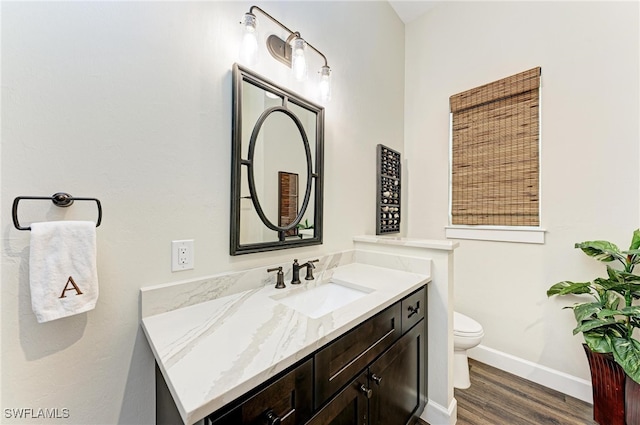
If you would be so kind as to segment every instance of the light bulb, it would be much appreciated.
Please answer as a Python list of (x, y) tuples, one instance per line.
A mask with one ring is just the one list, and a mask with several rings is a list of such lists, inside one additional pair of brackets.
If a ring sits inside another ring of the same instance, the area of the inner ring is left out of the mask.
[(292, 48), (292, 59), (291, 66), (294, 77), (297, 81), (302, 81), (306, 79), (307, 75), (307, 66), (304, 51), (306, 46), (306, 42), (302, 38), (298, 37), (291, 42)]
[(331, 70), (329, 66), (325, 65), (320, 69), (320, 79), (319, 86), (320, 100), (324, 102), (330, 101), (331, 97)]
[(257, 23), (255, 15), (250, 13), (246, 13), (241, 23), (243, 27), (243, 36), (240, 53), (240, 58), (241, 62), (247, 65), (254, 65), (257, 61), (258, 44), (256, 36), (256, 29)]

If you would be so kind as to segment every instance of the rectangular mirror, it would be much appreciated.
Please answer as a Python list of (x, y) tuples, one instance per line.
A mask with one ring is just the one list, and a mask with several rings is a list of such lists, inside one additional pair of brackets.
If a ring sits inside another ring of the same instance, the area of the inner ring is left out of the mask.
[(230, 253), (234, 255), (313, 245), (322, 243), (323, 165), (324, 109), (292, 92), (280, 87), (247, 69), (235, 64), (233, 71), (233, 100), (231, 222)]

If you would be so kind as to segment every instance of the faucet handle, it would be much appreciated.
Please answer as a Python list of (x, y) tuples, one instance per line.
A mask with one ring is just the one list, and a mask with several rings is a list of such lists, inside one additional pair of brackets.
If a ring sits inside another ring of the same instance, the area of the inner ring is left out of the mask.
[(277, 289), (281, 289), (286, 287), (285, 283), (284, 282), (284, 275), (281, 265), (280, 267), (270, 268), (272, 269), (267, 269), (267, 272), (270, 272), (277, 271), (277, 276), (276, 283), (277, 281), (275, 288)]
[(315, 262), (319, 262), (319, 259), (314, 259), (316, 260), (311, 260), (307, 261), (306, 265), (307, 269), (307, 273), (305, 279), (306, 280), (313, 280), (314, 278), (313, 273), (313, 269), (316, 267), (312, 264)]

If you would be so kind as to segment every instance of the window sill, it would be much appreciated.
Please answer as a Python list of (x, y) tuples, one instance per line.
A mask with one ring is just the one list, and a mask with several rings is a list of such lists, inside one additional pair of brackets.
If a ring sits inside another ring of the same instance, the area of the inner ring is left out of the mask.
[(545, 240), (545, 230), (538, 227), (517, 227), (495, 226), (447, 226), (445, 229), (445, 235), (447, 239), (462, 239), (521, 243), (540, 244), (544, 244)]

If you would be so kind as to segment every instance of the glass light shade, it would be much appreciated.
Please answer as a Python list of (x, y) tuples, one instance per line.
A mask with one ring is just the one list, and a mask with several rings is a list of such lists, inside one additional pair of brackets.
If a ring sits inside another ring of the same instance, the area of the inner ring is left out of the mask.
[(240, 53), (240, 61), (247, 65), (253, 65), (257, 62), (258, 44), (256, 34), (256, 29), (257, 23), (255, 15), (250, 13), (246, 13), (241, 23), (243, 27), (243, 36)]
[(305, 55), (306, 42), (301, 38), (298, 37), (293, 40), (291, 44), (292, 50), (292, 59), (291, 66), (294, 77), (297, 81), (304, 81), (307, 77), (307, 66), (306, 62)]
[(325, 65), (320, 70), (319, 75), (320, 73), (319, 90), (320, 100), (324, 102), (330, 101), (331, 97), (331, 70), (329, 66)]

